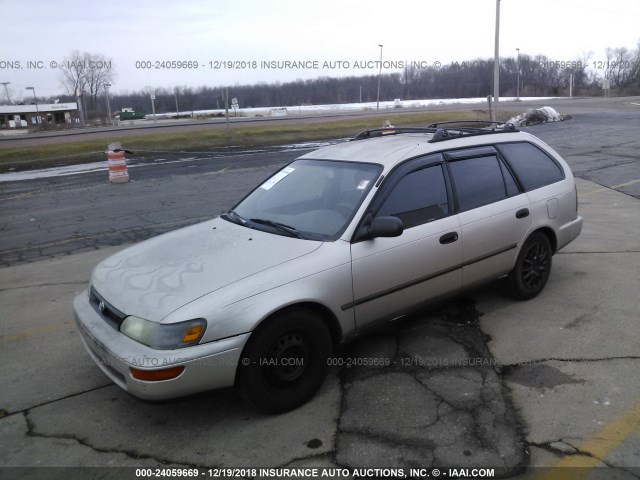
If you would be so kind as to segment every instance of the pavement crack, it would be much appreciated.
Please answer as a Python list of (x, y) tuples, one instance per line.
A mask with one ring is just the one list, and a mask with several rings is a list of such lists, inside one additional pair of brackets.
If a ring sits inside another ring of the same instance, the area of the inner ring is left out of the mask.
[(88, 448), (98, 453), (113, 454), (122, 454), (134, 460), (151, 460), (159, 464), (166, 465), (173, 465), (186, 468), (200, 468), (205, 469), (212, 468), (211, 465), (187, 464), (176, 462), (167, 458), (157, 457), (145, 454), (139, 454), (131, 450), (121, 449), (103, 448), (97, 447), (91, 444), (86, 440), (76, 435), (70, 434), (47, 434), (36, 432), (34, 424), (30, 417), (30, 411), (27, 410), (23, 412), (27, 427), (27, 436), (36, 438), (55, 439), (63, 439), (76, 441), (78, 444)]
[[(106, 388), (114, 386), (110, 381), (108, 384), (97, 387), (79, 392), (74, 393), (66, 396), (48, 401), (35, 405), (19, 410), (9, 412), (4, 410), (1, 411), (6, 414), (3, 416), (8, 416), (22, 413), (23, 414), (32, 410), (38, 408), (52, 404), (69, 399), (85, 394), (100, 390)], [(1, 414), (0, 418), (2, 418)]]
[(313, 453), (309, 455), (295, 458), (285, 463), (280, 465), (272, 468), (289, 468), (293, 463), (303, 461), (315, 459), (320, 459), (327, 458), (331, 460), (331, 462), (341, 467), (343, 467), (337, 463), (333, 457), (334, 451), (328, 451), (330, 452), (318, 453)]
[(557, 440), (551, 440), (543, 443), (537, 442), (527, 442), (527, 446), (531, 447), (532, 446), (546, 451), (562, 458), (576, 456), (590, 458), (598, 461), (610, 468), (621, 470), (635, 478), (640, 478), (637, 472), (632, 471), (624, 467), (615, 465), (599, 457), (588, 451), (582, 450), (574, 445), (569, 441), (565, 439), (559, 439)]
[(507, 369), (511, 368), (541, 364), (554, 361), (561, 362), (566, 362), (570, 363), (573, 362), (577, 363), (582, 362), (600, 362), (622, 360), (640, 360), (640, 356), (627, 355), (629, 356), (617, 356), (593, 358), (568, 358), (552, 357), (541, 359), (537, 359), (509, 364), (504, 364), (500, 365), (500, 369)]
[[(526, 441), (527, 446), (539, 448), (560, 457), (571, 456), (584, 456), (592, 458), (596, 458), (588, 452), (581, 451), (567, 441), (562, 439), (546, 441), (545, 443)], [(560, 448), (561, 444), (567, 445), (570, 448)]]
[(365, 429), (360, 430), (352, 429), (342, 429), (340, 433), (345, 433), (360, 437), (363, 437), (370, 440), (374, 440), (391, 446), (400, 447), (410, 447), (423, 449), (431, 451), (434, 451), (434, 446), (425, 447), (425, 441), (421, 439), (399, 439), (392, 435), (383, 435), (375, 433)]

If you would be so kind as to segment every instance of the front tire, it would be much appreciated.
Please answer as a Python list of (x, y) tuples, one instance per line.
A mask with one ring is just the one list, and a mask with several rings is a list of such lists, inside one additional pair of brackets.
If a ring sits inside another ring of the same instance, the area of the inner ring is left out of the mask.
[(328, 359), (332, 351), (332, 342), (330, 333), (322, 317), (315, 311), (303, 308), (294, 308), (279, 313), (259, 325), (251, 335), (245, 347), (239, 364), (236, 385), (245, 399), (255, 407), (269, 413), (282, 413), (296, 408), (310, 400), (323, 383), (328, 371)]
[(539, 294), (546, 284), (551, 270), (553, 252), (548, 238), (543, 232), (535, 232), (525, 242), (519, 254), (514, 267), (508, 278), (508, 282), (510, 294), (515, 298), (523, 300), (527, 300), (533, 298)]

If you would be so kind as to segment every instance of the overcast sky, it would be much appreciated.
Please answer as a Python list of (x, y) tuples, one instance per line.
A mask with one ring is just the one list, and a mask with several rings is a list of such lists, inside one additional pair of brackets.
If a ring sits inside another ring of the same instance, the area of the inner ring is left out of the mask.
[[(342, 0), (182, 0), (113, 0), (109, 1), (51, 0), (0, 0), (1, 41), (0, 46), (0, 82), (9, 82), (13, 97), (23, 96), (26, 86), (34, 86), (39, 96), (57, 95), (63, 91), (53, 62), (61, 63), (74, 49), (102, 54), (111, 59), (117, 76), (111, 91), (132, 91), (146, 87), (213, 86), (296, 80), (325, 76), (377, 74), (381, 43), (383, 48), (384, 73), (395, 71), (393, 62), (419, 62), (424, 65), (493, 57), (496, 0), (458, 0), (449, 2), (430, 0), (364, 1)], [(605, 47), (637, 48), (640, 37), (640, 0), (501, 0), (500, 55), (515, 57), (517, 47), (522, 54), (543, 54), (554, 60), (562, 61), (580, 59), (584, 52), (593, 51), (590, 63), (605, 61)], [(198, 68), (176, 69), (155, 63), (172, 60), (198, 62)], [(306, 69), (276, 64), (274, 69), (263, 68), (263, 61), (305, 61)], [(28, 62), (35, 62), (36, 68), (28, 68)], [(354, 68), (356, 61), (365, 68)], [(325, 62), (334, 62), (324, 69)]]

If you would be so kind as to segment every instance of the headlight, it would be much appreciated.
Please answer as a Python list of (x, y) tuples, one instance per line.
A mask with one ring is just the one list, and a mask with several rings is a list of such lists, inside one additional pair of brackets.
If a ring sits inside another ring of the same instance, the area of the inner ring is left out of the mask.
[(202, 337), (206, 329), (206, 320), (202, 319), (197, 319), (179, 323), (171, 324), (162, 324), (131, 316), (125, 318), (120, 327), (120, 332), (129, 337), (154, 349), (163, 350), (181, 348), (194, 345), (198, 343)]

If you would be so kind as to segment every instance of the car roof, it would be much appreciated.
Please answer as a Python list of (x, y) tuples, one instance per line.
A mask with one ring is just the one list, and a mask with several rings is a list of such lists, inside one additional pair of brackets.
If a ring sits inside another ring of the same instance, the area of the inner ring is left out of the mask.
[(343, 142), (316, 150), (299, 157), (305, 159), (320, 159), (382, 164), (386, 171), (406, 159), (427, 154), (446, 150), (518, 141), (532, 141), (535, 137), (524, 132), (514, 131), (516, 132), (498, 132), (487, 135), (472, 135), (453, 138), (442, 141), (428, 142), (434, 137), (434, 133), (415, 132), (389, 135), (383, 135), (360, 140)]

